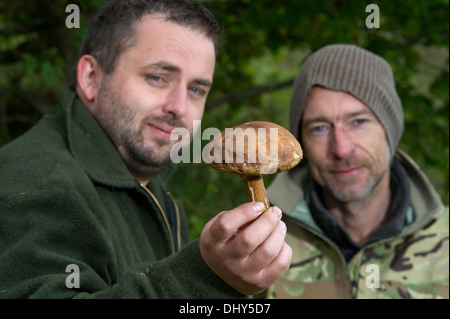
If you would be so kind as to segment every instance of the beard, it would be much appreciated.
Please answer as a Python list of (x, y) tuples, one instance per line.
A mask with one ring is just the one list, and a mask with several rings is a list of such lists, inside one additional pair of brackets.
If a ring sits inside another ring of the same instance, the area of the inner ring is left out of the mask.
[[(381, 172), (372, 172), (370, 163), (365, 162), (361, 165), (370, 169), (369, 170), (370, 174), (362, 187), (351, 187), (357, 180), (357, 176), (354, 180), (353, 178), (343, 181), (338, 182), (337, 184), (330, 178), (325, 179), (325, 187), (331, 194), (335, 199), (343, 203), (349, 203), (354, 202), (361, 201), (369, 197), (373, 192), (376, 187), (381, 181), (385, 175), (386, 169)], [(349, 167), (353, 166), (352, 163), (344, 166)], [(339, 168), (335, 170), (339, 170)]]
[(157, 143), (151, 147), (145, 144), (144, 135), (144, 131), (149, 124), (166, 123), (174, 127), (185, 127), (184, 123), (180, 120), (170, 115), (155, 117), (147, 116), (142, 119), (137, 128), (134, 124), (139, 113), (137, 108), (125, 102), (120, 95), (114, 90), (111, 77), (107, 75), (103, 80), (97, 96), (97, 102), (100, 106), (97, 111), (96, 118), (98, 122), (117, 148), (122, 159), (130, 172), (136, 177), (143, 177), (148, 178), (154, 176), (164, 169), (170, 162), (169, 152), (166, 151), (167, 145), (175, 143), (173, 141), (155, 137), (152, 139)]
[(326, 188), (330, 191), (334, 198), (343, 203), (347, 203), (364, 200), (372, 191), (374, 187), (378, 184), (381, 179), (375, 180), (371, 175), (367, 181), (363, 188), (355, 190), (344, 191), (339, 187), (335, 187), (332, 181), (328, 179), (326, 181)]

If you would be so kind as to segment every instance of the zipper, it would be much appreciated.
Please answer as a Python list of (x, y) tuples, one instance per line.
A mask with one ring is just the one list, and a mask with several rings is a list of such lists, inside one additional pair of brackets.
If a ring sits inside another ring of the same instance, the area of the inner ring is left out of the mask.
[(180, 215), (179, 208), (175, 200), (169, 191), (167, 193), (171, 200), (174, 206), (176, 214), (177, 235), (177, 245), (178, 251), (181, 247), (181, 230)]
[[(174, 244), (173, 234), (171, 230), (170, 224), (165, 213), (164, 212), (159, 202), (152, 192), (144, 185), (140, 183), (140, 187), (145, 190), (147, 194), (151, 197), (157, 206), (163, 218), (166, 227), (169, 233), (170, 241), (171, 243), (172, 251), (175, 255), (176, 252), (175, 243)], [(176, 205), (174, 201), (174, 205), (176, 207), (177, 223), (179, 219), (179, 213), (177, 205)], [(178, 243), (179, 241), (179, 235), (178, 237)], [(178, 227), (179, 230), (179, 224), (177, 227)], [(173, 200), (171, 196), (170, 196), (172, 200)]]

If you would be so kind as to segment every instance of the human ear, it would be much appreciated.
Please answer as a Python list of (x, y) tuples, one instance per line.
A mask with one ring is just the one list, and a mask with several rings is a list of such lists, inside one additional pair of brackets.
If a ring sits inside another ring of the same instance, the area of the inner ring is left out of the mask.
[(92, 102), (95, 98), (97, 94), (100, 84), (102, 73), (99, 65), (97, 61), (93, 56), (89, 55), (83, 55), (79, 60), (77, 66), (77, 80), (78, 86), (87, 101)]

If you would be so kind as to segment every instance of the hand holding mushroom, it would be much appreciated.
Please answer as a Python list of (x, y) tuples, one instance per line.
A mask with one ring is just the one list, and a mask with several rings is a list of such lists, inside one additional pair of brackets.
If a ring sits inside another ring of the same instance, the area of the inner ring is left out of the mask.
[(257, 294), (267, 288), (289, 268), (292, 255), (292, 250), (284, 241), (286, 230), (285, 224), (281, 221), (281, 211), (276, 207), (269, 208), (269, 204), (262, 179), (262, 175), (277, 173), (291, 168), (298, 164), (302, 157), (302, 151), (298, 142), (287, 130), (275, 124), (266, 122), (250, 122), (229, 130), (238, 130), (231, 134), (222, 131), (222, 136), (217, 136), (210, 142), (211, 154), (216, 159), (210, 165), (219, 170), (244, 176), (249, 203), (244, 204), (228, 211), (221, 212), (206, 224), (201, 235), (199, 245), (201, 254), (206, 264), (223, 280), (236, 290), (245, 295)]

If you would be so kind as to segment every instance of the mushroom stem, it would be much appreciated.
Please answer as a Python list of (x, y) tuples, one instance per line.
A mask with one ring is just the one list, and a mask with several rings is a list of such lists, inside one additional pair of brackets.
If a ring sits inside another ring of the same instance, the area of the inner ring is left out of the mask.
[(254, 201), (261, 202), (265, 205), (265, 209), (263, 210), (267, 210), (270, 206), (267, 196), (263, 180), (263, 178), (260, 174), (255, 176), (244, 176), (244, 180), (248, 201)]

